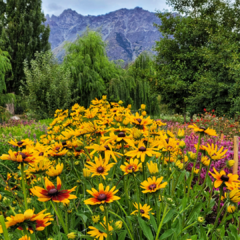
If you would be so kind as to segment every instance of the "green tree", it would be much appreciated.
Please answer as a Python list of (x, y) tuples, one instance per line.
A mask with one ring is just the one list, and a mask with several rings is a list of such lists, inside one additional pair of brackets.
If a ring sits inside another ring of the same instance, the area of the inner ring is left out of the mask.
[(159, 75), (158, 89), (161, 93), (162, 101), (179, 113), (184, 113), (188, 110), (191, 114), (201, 112), (205, 107), (215, 109), (220, 115), (224, 112), (229, 112), (232, 104), (233, 92), (232, 86), (237, 82), (236, 74), (231, 73), (238, 62), (239, 56), (238, 57), (240, 39), (239, 30), (240, 25), (238, 18), (240, 12), (238, 0), (233, 4), (223, 0), (169, 0), (168, 2), (174, 9), (178, 11), (178, 14), (166, 13), (157, 13), (157, 15), (162, 21), (161, 25), (156, 25), (164, 37), (156, 45), (156, 50), (158, 53), (156, 63)]
[(33, 115), (35, 118), (40, 119), (52, 117), (57, 109), (62, 109), (64, 110), (70, 108), (73, 102), (71, 96), (71, 84), (70, 71), (62, 66), (58, 64), (52, 53), (49, 51), (45, 53), (35, 53), (35, 59), (32, 59), (30, 63), (25, 60), (24, 63), (24, 71), (26, 78), (26, 82), (22, 81), (22, 85), (20, 88), (22, 95), (29, 113)]
[(8, 92), (19, 92), (20, 80), (24, 79), (23, 63), (25, 59), (30, 63), (30, 60), (34, 58), (34, 54), (37, 50), (38, 52), (50, 50), (50, 45), (48, 41), (50, 31), (49, 27), (45, 27), (43, 24), (45, 20), (44, 15), (41, 11), (42, 0), (7, 0), (5, 4), (3, 1), (0, 5), (0, 19), (2, 27), (1, 35), (4, 42), (0, 42), (2, 49), (9, 52), (11, 59), (13, 77), (8, 76), (7, 87)]

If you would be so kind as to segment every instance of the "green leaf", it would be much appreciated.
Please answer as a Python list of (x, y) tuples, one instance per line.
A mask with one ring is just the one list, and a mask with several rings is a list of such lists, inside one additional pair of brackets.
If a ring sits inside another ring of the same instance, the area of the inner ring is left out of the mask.
[(107, 233), (107, 231), (102, 225), (98, 224), (93, 226), (102, 232)]
[(138, 221), (141, 228), (143, 232), (143, 233), (147, 239), (152, 240), (153, 240), (153, 237), (152, 232), (150, 228), (142, 218), (138, 217)]
[(234, 239), (238, 239), (238, 235), (237, 228), (235, 225), (231, 224), (229, 224), (229, 227), (231, 231), (231, 234), (236, 238)]
[(161, 235), (162, 236), (158, 239), (161, 240), (166, 239), (167, 238), (171, 236), (171, 234), (172, 236), (175, 231), (175, 229), (170, 229), (166, 231)]
[(86, 223), (88, 218), (85, 214), (79, 213), (77, 211), (76, 215), (81, 217), (83, 219), (84, 223)]
[(197, 235), (193, 235), (192, 237), (191, 235), (191, 240), (197, 240), (198, 235), (197, 237)]
[(124, 231), (123, 231), (119, 234), (118, 235), (118, 240), (125, 240), (127, 232), (125, 229)]
[(201, 240), (207, 240), (207, 237), (205, 229), (201, 226), (200, 227), (200, 234)]
[(172, 219), (172, 218), (176, 212), (176, 211), (177, 210), (173, 209), (171, 210), (170, 210), (164, 219), (163, 224), (167, 223), (168, 221)]
[(156, 221), (154, 217), (151, 213), (149, 213), (150, 217), (150, 222), (153, 227), (155, 231), (156, 233), (157, 231), (157, 225)]
[(200, 203), (196, 204), (196, 205), (192, 211), (192, 213), (189, 218), (188, 224), (191, 224), (194, 219), (195, 218), (199, 215), (202, 208), (202, 203)]

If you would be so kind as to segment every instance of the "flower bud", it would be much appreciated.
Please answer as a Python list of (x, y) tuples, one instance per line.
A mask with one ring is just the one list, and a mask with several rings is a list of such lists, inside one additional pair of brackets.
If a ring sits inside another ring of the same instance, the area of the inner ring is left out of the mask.
[(75, 239), (77, 235), (75, 234), (77, 233), (72, 232), (68, 234), (67, 235), (68, 239)]
[(227, 162), (227, 167), (230, 168), (234, 165), (235, 161), (234, 160), (230, 160), (228, 161)]
[(90, 177), (91, 173), (89, 169), (85, 168), (83, 168), (83, 176), (86, 178)]
[(104, 212), (104, 206), (102, 205), (100, 206), (99, 207), (102, 212)]
[(229, 205), (227, 208), (227, 212), (230, 213), (231, 213), (235, 212), (236, 208), (234, 205)]
[(179, 147), (182, 149), (184, 149), (186, 145), (184, 141), (182, 139), (179, 144)]
[(122, 221), (118, 221), (115, 223), (115, 227), (118, 229), (121, 229), (122, 227), (123, 222)]
[(203, 223), (205, 219), (202, 217), (198, 217), (198, 219), (197, 219), (199, 223)]

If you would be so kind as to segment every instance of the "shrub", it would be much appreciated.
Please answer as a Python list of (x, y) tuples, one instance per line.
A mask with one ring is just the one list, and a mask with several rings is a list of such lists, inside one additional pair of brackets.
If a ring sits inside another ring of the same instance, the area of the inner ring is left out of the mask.
[(28, 112), (30, 112), (36, 119), (40, 119), (47, 118), (53, 116), (56, 109), (66, 109), (70, 106), (71, 102), (71, 89), (70, 91), (71, 83), (70, 72), (62, 67), (61, 65), (58, 65), (52, 53), (50, 52), (45, 53), (41, 53), (37, 52), (35, 55), (36, 59), (30, 61), (30, 67), (27, 61), (24, 62), (24, 70), (26, 77), (26, 84), (22, 82), (23, 86), (20, 88), (22, 94), (25, 99)]

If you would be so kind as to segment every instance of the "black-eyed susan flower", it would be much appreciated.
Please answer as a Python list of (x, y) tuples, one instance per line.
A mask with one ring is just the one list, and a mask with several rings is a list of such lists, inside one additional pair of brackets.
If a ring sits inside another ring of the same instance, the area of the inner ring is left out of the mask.
[(230, 205), (227, 206), (227, 211), (228, 213), (232, 213), (236, 211), (236, 206), (230, 204)]
[(150, 193), (155, 192), (160, 189), (165, 188), (167, 184), (167, 182), (165, 182), (161, 184), (161, 183), (163, 179), (163, 177), (161, 177), (157, 179), (156, 178), (154, 175), (151, 179), (149, 176), (149, 178), (141, 183), (141, 188), (145, 189), (145, 190), (141, 192), (146, 193)]
[(31, 164), (29, 164), (29, 166), (27, 170), (25, 172), (28, 174), (40, 174), (45, 172), (50, 169), (49, 168), (51, 164), (51, 163), (46, 157), (45, 159), (35, 162)]
[(210, 136), (218, 136), (215, 130), (203, 127), (199, 127), (195, 124), (191, 125), (188, 126), (188, 127), (193, 129), (194, 131), (194, 132), (202, 134), (206, 134)]
[(125, 164), (120, 166), (121, 169), (124, 173), (124, 175), (131, 173), (134, 173), (138, 171), (142, 168), (142, 163), (139, 163), (138, 159), (133, 159), (131, 158), (129, 162), (125, 162), (123, 163)]
[(117, 152), (115, 152), (112, 150), (112, 146), (109, 142), (108, 144), (105, 144), (101, 145), (95, 144), (91, 146), (85, 147), (87, 149), (93, 149), (93, 151), (89, 154), (92, 155), (96, 152), (101, 152), (99, 153), (103, 152), (105, 156), (105, 161), (109, 161), (111, 156), (113, 158), (116, 163), (117, 161), (116, 157), (118, 157), (122, 156), (122, 154)]
[(94, 197), (92, 198), (90, 198), (84, 201), (85, 204), (88, 205), (94, 205), (99, 204), (110, 203), (116, 200), (118, 200), (121, 198), (117, 196), (114, 195), (119, 191), (114, 189), (117, 188), (114, 186), (110, 191), (110, 187), (108, 185), (104, 191), (104, 187), (102, 183), (100, 183), (99, 186), (99, 191), (93, 188), (91, 190), (87, 190), (88, 193)]
[(78, 198), (74, 195), (69, 194), (76, 189), (76, 186), (71, 189), (67, 190), (60, 190), (61, 188), (61, 181), (59, 177), (57, 177), (57, 188), (51, 181), (50, 182), (46, 176), (45, 178), (45, 183), (46, 189), (36, 186), (30, 189), (33, 195), (37, 196), (38, 197), (38, 201), (45, 202), (51, 200), (55, 202), (69, 203), (69, 199), (73, 199)]
[(201, 159), (202, 164), (205, 166), (209, 166), (210, 162), (210, 159), (206, 156), (202, 156)]
[(230, 185), (234, 182), (239, 182), (238, 177), (238, 175), (228, 174), (228, 176), (224, 170), (219, 171), (221, 172), (219, 174), (213, 166), (213, 169), (215, 173), (216, 174), (209, 172), (215, 179), (216, 179), (214, 183), (214, 187), (216, 188), (220, 187), (224, 182), (226, 185), (230, 184)]
[[(146, 204), (142, 205), (141, 202), (139, 205), (140, 209), (140, 214), (141, 216), (146, 218), (150, 220), (150, 217), (149, 213), (150, 213), (152, 209), (151, 206), (150, 206)], [(137, 210), (134, 211), (130, 214), (133, 215), (138, 215), (138, 207), (138, 203), (134, 202), (136, 203), (133, 203), (134, 206)], [(152, 215), (155, 213), (151, 213)]]
[(21, 240), (31, 240), (31, 238), (26, 235), (20, 238), (18, 239)]
[(130, 117), (131, 121), (136, 127), (140, 129), (144, 129), (145, 131), (146, 127), (147, 126), (151, 124), (153, 120), (150, 119), (150, 116), (146, 117), (148, 118), (143, 118), (143, 116), (140, 116), (137, 111), (135, 116), (131, 115)]
[(157, 163), (153, 163), (151, 160), (149, 164), (149, 162), (147, 162), (147, 166), (150, 173), (151, 174), (153, 175), (159, 172), (158, 168)]
[(229, 198), (231, 202), (236, 203), (240, 202), (240, 191), (237, 187), (235, 190), (234, 188), (231, 192), (230, 190), (229, 197)]
[(68, 240), (69, 239), (75, 239), (77, 236), (77, 234), (73, 232), (69, 233), (67, 235)]
[[(25, 227), (27, 224), (27, 228), (30, 232), (37, 231), (41, 231), (45, 229), (45, 227), (46, 227), (52, 223), (49, 221), (53, 221), (52, 215), (49, 213), (43, 213), (47, 210), (46, 209), (42, 211), (37, 214), (34, 214), (34, 210), (30, 209), (28, 209), (22, 214), (16, 214), (15, 216), (11, 216), (6, 218), (7, 222), (5, 223), (7, 228), (15, 227), (21, 230), (23, 230), (23, 226)], [(0, 233), (3, 233), (2, 228), (0, 225)]]
[(12, 140), (8, 142), (10, 144), (17, 147), (21, 147), (19, 148), (26, 146), (30, 146), (34, 145), (34, 142), (32, 140), (26, 139), (18, 141), (15, 139), (16, 140)]
[(209, 157), (213, 160), (219, 160), (225, 157), (227, 155), (225, 155), (227, 151), (227, 150), (228, 149), (224, 150), (224, 147), (221, 147), (218, 151), (218, 146), (213, 144), (209, 145), (208, 143), (207, 146), (203, 146), (203, 147), (207, 153)]
[(157, 155), (160, 153), (153, 151), (156, 149), (150, 148), (146, 148), (144, 143), (142, 142), (144, 141), (140, 141), (138, 145), (138, 147), (134, 147), (135, 150), (130, 151), (125, 154), (127, 156), (134, 158), (134, 157), (142, 159), (141, 160), (141, 162), (144, 162), (146, 157), (146, 155), (150, 157), (154, 156), (152, 155)]
[(95, 163), (90, 161), (84, 166), (89, 169), (89, 170), (92, 174), (92, 178), (94, 176), (102, 176), (105, 180), (108, 173), (110, 170), (115, 164), (116, 163), (110, 163), (109, 165), (107, 160), (104, 161), (100, 155), (98, 159), (98, 157), (93, 158), (95, 159)]
[(51, 147), (49, 151), (48, 152), (49, 155), (54, 157), (63, 156), (69, 151), (67, 149), (63, 147), (62, 143), (54, 143)]
[(52, 165), (46, 173), (48, 176), (53, 177), (58, 176), (62, 173), (64, 165), (62, 164), (64, 163), (61, 163), (57, 164), (55, 167), (53, 166)]
[(94, 223), (98, 223), (100, 220), (100, 215), (94, 215), (92, 216), (92, 220)]

